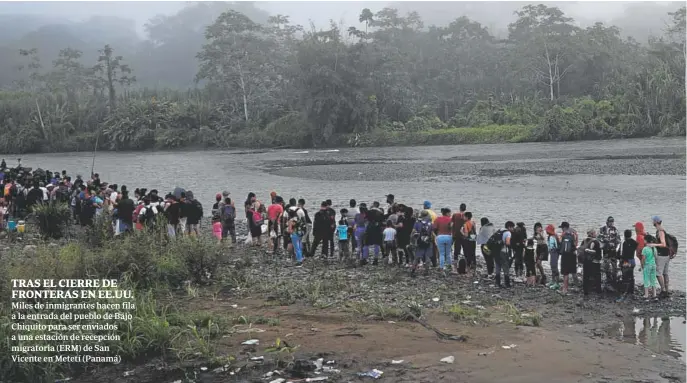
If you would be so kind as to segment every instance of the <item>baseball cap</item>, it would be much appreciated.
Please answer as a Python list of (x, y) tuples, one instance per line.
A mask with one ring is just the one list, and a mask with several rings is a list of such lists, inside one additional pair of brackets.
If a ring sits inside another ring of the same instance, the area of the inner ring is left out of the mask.
[(657, 216), (652, 216), (652, 221), (653, 223), (657, 223), (662, 222), (662, 221), (661, 217)]
[(229, 192), (225, 190), (225, 191), (222, 192), (222, 196), (224, 197), (228, 197), (230, 194)]
[(564, 229), (564, 228), (568, 228), (570, 227), (569, 223), (564, 221), (565, 222), (562, 222), (560, 226), (559, 227), (559, 228)]
[(423, 202), (423, 205), (425, 209), (427, 209), (431, 208), (432, 205), (431, 202), (426, 200), (426, 201)]

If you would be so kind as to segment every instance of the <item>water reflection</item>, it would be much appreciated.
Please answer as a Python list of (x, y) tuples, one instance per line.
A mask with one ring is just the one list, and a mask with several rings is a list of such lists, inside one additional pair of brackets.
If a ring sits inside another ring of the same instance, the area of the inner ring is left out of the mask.
[(677, 359), (681, 359), (685, 360), (685, 340), (686, 334), (685, 318), (679, 317), (629, 317), (620, 322), (615, 323), (607, 328), (608, 335), (624, 342), (644, 346), (656, 353), (668, 355)]

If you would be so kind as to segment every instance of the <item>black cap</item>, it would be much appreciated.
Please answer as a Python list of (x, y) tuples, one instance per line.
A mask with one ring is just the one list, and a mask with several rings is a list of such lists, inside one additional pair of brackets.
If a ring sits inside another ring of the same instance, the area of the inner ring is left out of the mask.
[(328, 206), (327, 201), (322, 201), (321, 204), (322, 207), (324, 207)]
[(611, 216), (610, 215), (607, 219), (607, 222), (614, 222), (614, 218)]
[(562, 222), (560, 226), (558, 227), (562, 229), (568, 228), (570, 227), (569, 223), (564, 221), (565, 222)]

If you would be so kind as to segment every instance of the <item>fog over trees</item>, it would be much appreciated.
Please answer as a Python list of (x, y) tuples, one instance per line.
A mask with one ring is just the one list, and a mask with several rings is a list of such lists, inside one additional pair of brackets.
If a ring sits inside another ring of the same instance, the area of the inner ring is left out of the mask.
[(0, 153), (92, 150), (97, 140), (101, 149), (128, 150), (190, 147), (287, 147), (564, 140), (685, 134), (685, 7), (678, 3), (636, 3), (418, 2), (279, 3), (275, 2), (141, 3), (124, 3), (42, 3), (0, 3)]

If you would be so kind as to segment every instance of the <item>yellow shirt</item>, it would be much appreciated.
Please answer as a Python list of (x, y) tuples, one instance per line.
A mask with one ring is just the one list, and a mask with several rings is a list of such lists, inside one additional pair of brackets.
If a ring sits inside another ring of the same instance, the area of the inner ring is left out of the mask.
[(433, 210), (429, 209), (425, 209), (425, 211), (427, 211), (430, 216), (431, 220), (431, 221), (433, 224), (437, 217), (437, 215)]

